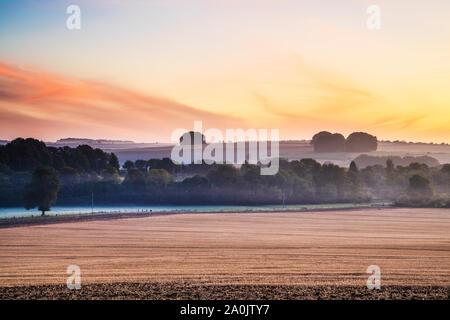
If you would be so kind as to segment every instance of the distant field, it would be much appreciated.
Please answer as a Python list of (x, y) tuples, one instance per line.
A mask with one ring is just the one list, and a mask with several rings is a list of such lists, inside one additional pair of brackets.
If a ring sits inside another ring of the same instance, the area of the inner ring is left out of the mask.
[[(369, 265), (379, 265), (382, 273), (382, 286), (437, 286), (448, 289), (450, 285), (450, 211), (437, 209), (365, 209), (358, 211), (340, 211), (285, 213), (213, 214), (187, 214), (144, 218), (72, 223), (4, 229), (0, 231), (0, 287), (55, 284), (64, 287), (67, 278), (66, 267), (73, 264), (80, 266), (82, 274), (82, 284), (123, 283), (165, 283), (169, 282), (208, 286), (227, 285), (251, 285), (350, 286), (364, 288), (368, 275), (365, 271)], [(6, 289), (0, 288), (0, 293), (5, 295)]]
[[(385, 143), (381, 142), (378, 147), (378, 151), (367, 153), (371, 155), (382, 156), (390, 155), (395, 156), (422, 156), (427, 155), (436, 159), (442, 164), (446, 163), (450, 163), (450, 145), (414, 144), (392, 143)], [(307, 142), (288, 142), (282, 141), (280, 144), (280, 157), (291, 160), (293, 159), (312, 158), (322, 163), (328, 161), (330, 161), (337, 165), (344, 166), (349, 166), (350, 162), (362, 153), (347, 153), (343, 152), (333, 153), (315, 153), (312, 146)], [(127, 160), (133, 160), (144, 159), (170, 157), (171, 151), (173, 146), (168, 144), (162, 145), (155, 144), (149, 147), (137, 147), (126, 149), (104, 149), (109, 152), (115, 152), (119, 158), (122, 164)]]

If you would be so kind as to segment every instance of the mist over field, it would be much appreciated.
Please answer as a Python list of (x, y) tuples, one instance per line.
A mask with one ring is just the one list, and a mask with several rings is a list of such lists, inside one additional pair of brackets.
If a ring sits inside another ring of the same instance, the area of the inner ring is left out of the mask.
[[(287, 300), (450, 300), (450, 117), (449, 0), (342, 0), (338, 1), (266, 0), (78, 0), (73, 3), (53, 0), (0, 1), (0, 305), (6, 300), (172, 300), (133, 303), (131, 312), (144, 305), (146, 315), (155, 315), (159, 306), (166, 319), (234, 318), (285, 319), (301, 316), (305, 305)], [(352, 308), (346, 315), (376, 313), (389, 315), (382, 304), (364, 305), (361, 313)], [(402, 316), (425, 310), (426, 305), (403, 304)], [(20, 317), (21, 310), (47, 315), (51, 313), (13, 304), (12, 314)], [(325, 311), (343, 315), (324, 305), (311, 304), (315, 316)], [(122, 304), (107, 304), (108, 310), (122, 309)], [(35, 306), (53, 307), (39, 302)]]

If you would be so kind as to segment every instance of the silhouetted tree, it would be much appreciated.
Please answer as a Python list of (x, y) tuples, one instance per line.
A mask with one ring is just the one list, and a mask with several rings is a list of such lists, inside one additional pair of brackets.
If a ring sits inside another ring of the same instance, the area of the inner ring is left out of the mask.
[(139, 192), (144, 192), (146, 188), (146, 184), (145, 177), (142, 171), (136, 168), (130, 168), (128, 171), (127, 175), (123, 183), (126, 187), (127, 186), (131, 187), (134, 191)]
[(433, 197), (434, 191), (431, 185), (430, 180), (426, 178), (419, 175), (413, 175), (409, 180), (408, 194), (410, 201), (414, 202), (429, 201)]
[(201, 188), (206, 188), (210, 186), (209, 181), (207, 178), (199, 175), (194, 175), (193, 177), (189, 177), (185, 179), (182, 181), (182, 185), (187, 188), (192, 188), (196, 189)]
[(111, 182), (115, 183), (119, 183), (120, 181), (120, 177), (118, 171), (115, 167), (111, 166), (108, 167), (102, 171), (103, 181)]
[(311, 144), (314, 145), (317, 141), (318, 138), (325, 136), (330, 136), (331, 134), (330, 132), (326, 131), (322, 131), (318, 133), (317, 133), (313, 136), (311, 140)]
[(320, 171), (321, 167), (321, 164), (315, 160), (310, 158), (305, 158), (307, 159), (302, 159), (300, 160), (300, 164), (304, 166), (305, 169), (308, 174), (314, 174)]
[(128, 160), (124, 163), (123, 167), (128, 171), (131, 169), (135, 168), (135, 165), (133, 161)]
[(79, 172), (75, 169), (71, 167), (67, 166), (66, 166), (59, 170), (59, 177), (60, 177), (63, 184), (76, 184), (80, 182), (80, 176)]
[(185, 133), (179, 138), (180, 144), (187, 144), (191, 145), (198, 144), (204, 144), (206, 143), (206, 139), (204, 135), (203, 134), (199, 132), (190, 131)]
[(241, 176), (240, 172), (237, 168), (232, 165), (228, 164), (222, 164), (217, 166), (217, 168), (208, 172), (207, 177), (212, 184), (218, 186), (230, 186), (238, 182)]
[(313, 136), (312, 143), (314, 147), (314, 152), (345, 152), (346, 148), (346, 141), (344, 136), (338, 133), (332, 134), (329, 132), (323, 131)]
[(346, 152), (369, 152), (377, 150), (378, 143), (376, 137), (366, 133), (362, 132), (356, 132), (349, 135), (346, 140)]
[(328, 183), (323, 186), (319, 187), (318, 190), (319, 191), (317, 197), (318, 198), (320, 202), (337, 202), (338, 192), (336, 185), (331, 183)]
[(352, 161), (349, 167), (348, 174), (349, 179), (351, 183), (358, 184), (360, 183), (360, 173), (358, 168), (357, 167), (355, 162), (353, 161)]
[(148, 161), (142, 160), (136, 160), (135, 163), (135, 167), (140, 170), (144, 172), (147, 172), (148, 166)]
[(26, 185), (25, 190), (24, 199), (25, 197), (25, 208), (28, 210), (38, 206), (38, 210), (42, 212), (42, 216), (45, 216), (45, 211), (49, 211), (52, 204), (56, 201), (58, 192), (60, 187), (60, 183), (59, 179), (57, 175), (52, 169), (45, 167), (38, 167), (33, 173), (32, 177), (32, 181)]
[(110, 166), (118, 170), (120, 169), (120, 166), (119, 161), (117, 157), (114, 153), (111, 153), (109, 161), (109, 166)]
[(249, 164), (246, 162), (241, 166), (240, 171), (243, 178), (246, 183), (250, 185), (254, 185), (260, 183), (261, 179), (261, 169), (258, 165)]
[(162, 169), (151, 169), (149, 172), (147, 179), (150, 185), (154, 187), (160, 188), (164, 188), (168, 186), (171, 183), (173, 183), (173, 179), (172, 177), (166, 170)]
[(386, 162), (386, 171), (385, 175), (386, 183), (391, 186), (395, 184), (396, 183), (395, 174), (395, 170), (393, 162), (390, 158)]
[(44, 142), (30, 138), (26, 139), (18, 138), (4, 146), (3, 153), (6, 153), (3, 157), (7, 159), (6, 163), (13, 171), (31, 171), (42, 165), (45, 166), (52, 166), (52, 156), (50, 152), (47, 148)]
[(349, 193), (348, 198), (352, 199), (354, 201), (359, 201), (364, 197), (362, 187), (361, 175), (359, 170), (357, 167), (356, 162), (352, 161), (348, 170), (347, 174), (349, 185), (350, 195)]

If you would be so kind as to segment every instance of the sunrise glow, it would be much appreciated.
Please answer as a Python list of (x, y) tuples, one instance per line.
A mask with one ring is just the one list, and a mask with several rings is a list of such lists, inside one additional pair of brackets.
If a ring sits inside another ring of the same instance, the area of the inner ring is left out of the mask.
[(125, 139), (146, 142), (170, 140), (170, 133), (177, 128), (191, 128), (194, 120), (202, 120), (208, 128), (279, 128), (281, 139), (310, 139), (315, 132), (326, 130), (348, 134), (354, 131), (368, 131), (382, 139), (436, 142), (450, 142), (450, 25), (448, 21), (450, 2), (442, 0), (422, 1), (377, 1), (382, 10), (382, 26), (380, 30), (368, 30), (366, 26), (366, 7), (372, 3), (364, 0), (322, 1), (239, 1), (231, 0), (77, 1), (82, 13), (82, 26), (80, 30), (67, 30), (66, 1), (0, 1), (0, 139), (31, 136), (48, 141), (69, 137)]

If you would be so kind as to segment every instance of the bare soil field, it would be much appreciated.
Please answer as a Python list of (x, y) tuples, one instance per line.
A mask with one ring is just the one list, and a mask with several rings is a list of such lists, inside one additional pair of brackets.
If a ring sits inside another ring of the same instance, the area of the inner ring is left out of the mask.
[[(209, 214), (186, 214), (18, 227), (0, 230), (0, 298), (45, 298), (47, 292), (53, 292), (52, 298), (62, 298), (80, 295), (89, 298), (183, 298), (194, 293), (203, 298), (225, 298), (231, 294), (227, 288), (236, 293), (234, 298), (347, 298), (367, 297), (366, 281), (369, 275), (365, 271), (370, 264), (381, 267), (382, 290), (371, 298), (448, 298), (450, 283), (450, 211), (446, 209), (401, 209), (389, 208), (342, 211), (235, 214), (231, 213)], [(65, 287), (67, 277), (66, 270), (69, 265), (78, 265), (81, 269), (82, 289), (75, 293)]]
[(150, 300), (424, 300), (442, 300), (449, 299), (449, 287), (421, 287), (389, 286), (383, 287), (379, 290), (369, 290), (365, 287), (347, 286), (297, 286), (275, 285), (196, 285), (188, 282), (148, 283), (143, 283), (123, 282), (125, 283), (97, 284), (89, 284), (84, 286), (79, 290), (68, 290), (66, 285), (23, 286), (19, 287), (3, 287), (0, 293), (0, 299), (27, 300), (31, 299), (50, 300), (63, 299), (78, 300), (82, 299), (97, 300), (118, 300), (122, 299), (133, 300), (145, 299)]

